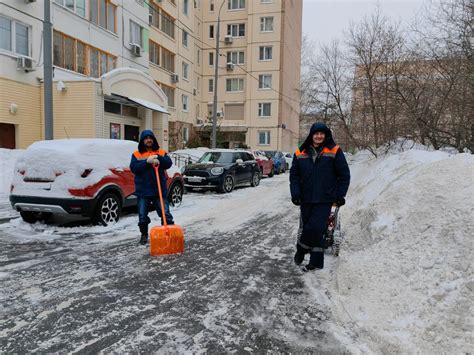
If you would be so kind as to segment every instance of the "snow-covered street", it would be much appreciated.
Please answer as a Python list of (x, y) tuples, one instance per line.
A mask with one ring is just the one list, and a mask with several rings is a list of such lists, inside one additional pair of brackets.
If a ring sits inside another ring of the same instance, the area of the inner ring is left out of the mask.
[[(473, 305), (472, 240), (474, 233), (474, 157), (469, 154), (452, 154), (416, 147), (407, 151), (393, 151), (376, 159), (364, 152), (349, 157), (352, 179), (346, 205), (341, 210), (342, 227), (345, 239), (339, 258), (326, 255), (325, 269), (309, 273), (302, 273), (292, 262), (300, 212), (290, 201), (287, 173), (262, 180), (258, 187), (239, 188), (229, 194), (193, 192), (184, 196), (182, 207), (172, 210), (176, 222), (185, 228), (186, 252), (182, 255), (150, 258), (147, 248), (139, 245), (136, 214), (124, 215), (117, 224), (105, 227), (88, 224), (27, 224), (17, 217), (0, 224), (0, 353), (45, 352), (100, 352), (223, 353), (235, 352), (310, 353), (467, 353), (473, 349)], [(157, 214), (152, 214), (152, 223), (158, 225)]]
[[(305, 278), (292, 262), (298, 210), (288, 201), (287, 174), (262, 181), (262, 187), (239, 189), (228, 195), (188, 193), (182, 207), (174, 211), (176, 218), (186, 229), (186, 251), (183, 255), (150, 258), (146, 248), (137, 245), (136, 216), (128, 216), (110, 228), (85, 226), (70, 228), (37, 224), (30, 226), (17, 219), (1, 227), (2, 322), (1, 341), (4, 352), (105, 351), (150, 351), (160, 349), (171, 352), (204, 351), (219, 353), (239, 350), (251, 352), (264, 349), (280, 352), (345, 351), (345, 346), (333, 335), (327, 322), (332, 318), (330, 309), (323, 299), (316, 300), (306, 286)], [(202, 200), (208, 200), (208, 209), (200, 210)]]

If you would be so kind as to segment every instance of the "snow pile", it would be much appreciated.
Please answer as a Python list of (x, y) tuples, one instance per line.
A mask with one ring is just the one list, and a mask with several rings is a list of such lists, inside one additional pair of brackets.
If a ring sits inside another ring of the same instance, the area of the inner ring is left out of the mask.
[(0, 148), (0, 201), (7, 200), (10, 192), (10, 186), (13, 179), (14, 169), (14, 165), (17, 158), (22, 154), (23, 150), (13, 150)]
[(336, 302), (343, 307), (336, 307), (338, 317), (348, 325), (355, 327), (354, 331), (366, 339), (377, 352), (404, 353), (450, 353), (469, 352), (474, 348), (472, 332), (473, 326), (472, 306), (474, 285), (472, 269), (472, 237), (474, 233), (474, 191), (473, 187), (474, 169), (474, 156), (469, 154), (451, 155), (445, 152), (420, 150), (410, 150), (373, 159), (366, 151), (350, 157), (352, 180), (346, 206), (341, 209), (343, 228), (346, 238), (338, 263), (335, 283), (337, 290)]

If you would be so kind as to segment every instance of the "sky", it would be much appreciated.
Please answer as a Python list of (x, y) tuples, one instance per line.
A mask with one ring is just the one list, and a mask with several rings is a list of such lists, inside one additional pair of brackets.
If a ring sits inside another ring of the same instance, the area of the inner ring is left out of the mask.
[[(351, 21), (356, 23), (366, 15), (371, 13), (376, 9), (377, 0), (304, 0), (303, 7), (303, 34), (305, 34), (316, 44), (321, 43), (327, 43), (334, 39), (342, 40), (343, 36), (343, 31), (347, 29)], [(383, 13), (390, 18), (396, 20), (400, 20), (403, 25), (409, 24), (417, 13), (422, 9), (423, 3), (427, 0), (378, 0)]]

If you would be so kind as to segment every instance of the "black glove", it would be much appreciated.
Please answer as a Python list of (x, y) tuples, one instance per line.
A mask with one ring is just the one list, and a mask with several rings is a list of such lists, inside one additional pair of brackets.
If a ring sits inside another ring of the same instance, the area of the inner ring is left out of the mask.
[(337, 197), (336, 204), (339, 208), (340, 207), (344, 205), (345, 205), (345, 198), (343, 197), (339, 197), (338, 199)]
[(302, 203), (301, 202), (300, 198), (292, 198), (291, 200), (294, 205), (298, 206)]

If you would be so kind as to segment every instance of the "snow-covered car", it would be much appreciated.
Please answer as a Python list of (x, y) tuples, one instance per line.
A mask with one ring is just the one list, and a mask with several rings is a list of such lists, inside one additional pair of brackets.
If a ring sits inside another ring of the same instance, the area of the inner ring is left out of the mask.
[(286, 165), (286, 169), (289, 170), (291, 168), (293, 159), (293, 155), (291, 153), (287, 152), (283, 152), (284, 158), (285, 156)]
[[(10, 189), (10, 202), (13, 208), (19, 212), (24, 221), (31, 223), (41, 220), (45, 220), (55, 214), (79, 215), (90, 218), (96, 223), (105, 225), (119, 220), (123, 208), (136, 206), (137, 200), (135, 194), (134, 175), (129, 168), (132, 153), (137, 149), (137, 143), (132, 141), (101, 139), (65, 139), (36, 142), (26, 149), (16, 162), (13, 179)], [(184, 189), (184, 182), (178, 168), (173, 166), (167, 170), (167, 184), (169, 191), (169, 201), (172, 206), (177, 206), (181, 203)]]
[(252, 154), (246, 151), (229, 149), (213, 149), (208, 151), (194, 164), (187, 165), (184, 171), (183, 175), (185, 183), (185, 187), (188, 191), (196, 188), (211, 189), (215, 189), (219, 192), (229, 193), (233, 190), (235, 186), (249, 184), (253, 187), (258, 186), (260, 181), (260, 169)]
[(261, 176), (266, 175), (269, 177), (273, 177), (274, 175), (274, 169), (273, 162), (263, 151), (255, 150), (251, 150), (250, 153), (252, 153), (256, 161), (260, 168), (261, 174)]

